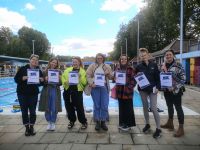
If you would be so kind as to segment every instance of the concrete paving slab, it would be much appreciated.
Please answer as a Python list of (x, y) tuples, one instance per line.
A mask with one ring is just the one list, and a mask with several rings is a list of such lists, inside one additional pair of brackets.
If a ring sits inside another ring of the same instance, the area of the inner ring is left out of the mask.
[(64, 138), (62, 142), (63, 143), (85, 143), (87, 135), (87, 133), (67, 133)]
[(10, 144), (1, 144), (0, 146), (0, 150), (18, 150), (24, 145), (20, 144), (12, 144), (8, 143)]
[(185, 145), (195, 145), (200, 146), (200, 140), (199, 135), (198, 135), (194, 133), (189, 133), (191, 134), (187, 134), (182, 137), (181, 137)]
[(51, 144), (57, 143), (61, 143), (66, 133), (47, 133), (40, 139), (39, 143), (53, 143)]
[(34, 136), (24, 136), (26, 135), (22, 136), (16, 140), (16, 143), (39, 143), (40, 139), (44, 136), (44, 133), (36, 133), (36, 135)]
[(2, 132), (8, 132), (6, 133), (11, 132), (16, 132), (23, 128), (23, 126), (22, 125), (18, 125), (14, 124), (15, 125), (3, 125), (3, 127), (1, 131)]
[(71, 150), (96, 150), (97, 145), (95, 144), (73, 144)]
[(182, 145), (183, 143), (183, 142), (182, 138), (176, 138), (173, 136), (173, 132), (172, 134), (164, 134), (160, 137), (162, 138), (157, 139), (157, 142), (160, 144), (167, 144), (174, 145), (172, 144), (178, 145)]
[(109, 134), (105, 133), (88, 133), (88, 136), (86, 140), (86, 143), (99, 143), (97, 144), (103, 143), (108, 144), (109, 142)]
[(157, 140), (152, 137), (152, 135), (146, 134), (134, 134), (133, 136), (133, 140), (134, 144), (145, 144), (143, 145), (150, 144), (158, 144)]
[(131, 134), (127, 133), (110, 133), (110, 143), (121, 144), (133, 144), (133, 140), (132, 139)]
[(122, 144), (110, 144), (106, 145), (105, 143), (105, 145), (101, 144), (98, 144), (97, 149), (98, 150), (122, 150)]
[(181, 145), (179, 146), (175, 146), (176, 148), (176, 150), (200, 150), (200, 146), (187, 146)]
[(72, 146), (72, 144), (49, 144), (47, 148), (44, 150), (70, 150)]
[(146, 145), (123, 145), (123, 150), (149, 150), (148, 146)]
[(3, 143), (1, 144), (6, 143), (16, 143), (16, 140), (20, 138), (21, 136), (25, 136), (24, 135), (23, 133), (5, 133), (4, 135), (0, 137), (0, 143)]
[(24, 144), (20, 150), (45, 150), (48, 145), (46, 144)]
[(175, 146), (173, 145), (148, 145), (149, 149), (150, 150), (176, 150)]

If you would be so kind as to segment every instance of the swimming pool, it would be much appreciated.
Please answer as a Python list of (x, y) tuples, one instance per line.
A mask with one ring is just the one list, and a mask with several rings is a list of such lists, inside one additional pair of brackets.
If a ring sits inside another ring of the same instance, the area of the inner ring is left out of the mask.
[[(7, 77), (3, 78), (0, 78), (0, 107), (9, 107), (18, 104), (17, 100), (16, 87), (17, 86), (15, 82), (13, 77)], [(86, 96), (84, 93), (84, 106), (87, 108), (93, 108), (93, 104), (91, 96)], [(139, 94), (135, 91), (134, 94), (134, 107), (142, 107), (141, 99)], [(109, 102), (109, 108), (117, 108), (118, 106), (118, 102), (110, 97)], [(62, 99), (62, 106), (64, 106), (64, 102)], [(113, 85), (113, 83), (111, 83), (111, 88)], [(41, 89), (43, 87), (40, 87), (40, 91)]]

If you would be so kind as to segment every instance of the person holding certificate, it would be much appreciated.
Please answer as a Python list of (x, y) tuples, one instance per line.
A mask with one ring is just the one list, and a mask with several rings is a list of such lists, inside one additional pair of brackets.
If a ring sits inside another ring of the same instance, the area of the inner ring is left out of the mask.
[(48, 123), (47, 128), (48, 131), (54, 131), (55, 129), (55, 124), (57, 117), (57, 113), (62, 111), (61, 100), (61, 93), (60, 89), (61, 81), (61, 72), (59, 69), (59, 59), (54, 57), (49, 60), (48, 65), (46, 69), (43, 73), (44, 79), (45, 80), (43, 88), (40, 95), (39, 107), (38, 110), (44, 112), (45, 112), (45, 117)]
[(141, 62), (141, 63), (137, 65), (136, 70), (137, 74), (135, 77), (136, 82), (137, 80), (138, 86), (138, 90), (140, 93), (143, 105), (143, 110), (146, 124), (144, 128), (143, 127), (143, 132), (146, 133), (150, 128), (149, 116), (148, 107), (148, 98), (150, 101), (150, 107), (153, 113), (156, 124), (156, 130), (153, 134), (153, 137), (156, 138), (160, 137), (161, 130), (160, 125), (160, 117), (157, 110), (157, 97), (158, 89), (160, 89), (160, 72), (159, 72), (157, 64), (149, 60), (149, 54), (147, 49), (145, 48), (140, 48), (139, 51), (139, 55)]
[(164, 94), (164, 95), (168, 109), (168, 121), (163, 125), (161, 125), (161, 128), (165, 128), (167, 129), (174, 130), (173, 119), (174, 114), (174, 110), (173, 105), (174, 105), (177, 112), (179, 127), (177, 131), (174, 135), (176, 137), (180, 137), (184, 135), (184, 127), (183, 129), (184, 121), (184, 113), (182, 107), (182, 96), (184, 91), (185, 75), (184, 70), (181, 64), (177, 62), (174, 58), (174, 51), (172, 50), (167, 50), (165, 53), (165, 61), (163, 64), (161, 70), (162, 68), (163, 73), (168, 74), (170, 73), (171, 75), (172, 80), (170, 80), (171, 82), (169, 87), (163, 88)]
[(131, 127), (136, 126), (135, 119), (133, 103), (133, 95), (134, 87), (136, 84), (135, 80), (134, 79), (135, 73), (135, 69), (130, 66), (129, 64), (128, 57), (124, 55), (122, 55), (119, 60), (119, 64), (116, 68), (115, 73), (115, 79), (114, 77), (116, 84), (116, 93), (118, 101), (119, 111), (119, 129), (126, 131), (128, 131)]
[(86, 72), (87, 74), (87, 79), (90, 87), (92, 88), (91, 92), (92, 100), (93, 98), (94, 108), (93, 113), (94, 119), (96, 122), (95, 130), (98, 131), (102, 128), (103, 130), (107, 131), (108, 129), (108, 128), (105, 122), (109, 118), (108, 114), (109, 94), (110, 88), (109, 83), (109, 79), (113, 79), (111, 67), (103, 62), (105, 62), (105, 57), (103, 54), (99, 53), (96, 55), (96, 60), (94, 64), (91, 64), (88, 68)]
[(74, 128), (73, 127), (74, 125), (77, 117), (76, 116), (76, 112), (74, 111), (78, 111), (77, 112), (78, 119), (81, 124), (81, 129), (86, 129), (88, 124), (87, 125), (87, 120), (85, 116), (85, 113), (83, 105), (83, 91), (85, 87), (87, 84), (86, 73), (83, 67), (83, 65), (80, 57), (74, 57), (72, 60), (72, 67), (67, 68), (64, 72), (62, 76), (62, 84), (64, 88), (63, 96), (65, 103), (65, 107), (67, 112), (68, 120), (70, 121), (68, 125), (68, 129)]
[(36, 133), (34, 130), (34, 126), (36, 119), (36, 107), (38, 99), (39, 90), (38, 86), (40, 86), (43, 81), (43, 77), (42, 72), (39, 68), (38, 64), (39, 60), (39, 56), (37, 55), (32, 54), (29, 60), (30, 63), (20, 68), (16, 74), (14, 78), (14, 79), (17, 84), (17, 94), (19, 102), (21, 108), (22, 116), (22, 120), (24, 125), (26, 129), (25, 132), (25, 136), (32, 136), (36, 134)]

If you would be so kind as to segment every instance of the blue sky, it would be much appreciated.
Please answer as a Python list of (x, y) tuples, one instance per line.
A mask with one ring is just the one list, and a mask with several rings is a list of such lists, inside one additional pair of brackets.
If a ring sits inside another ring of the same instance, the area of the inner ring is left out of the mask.
[[(116, 36), (119, 29), (120, 24), (126, 23), (136, 15), (140, 8), (144, 6), (143, 0), (0, 0), (0, 26), (5, 26), (9, 27), (15, 33), (23, 26), (27, 26), (45, 33), (50, 42), (52, 46), (52, 50), (55, 55), (61, 55), (82, 56), (80, 57), (89, 56), (95, 56), (96, 53), (101, 52), (105, 54), (113, 50), (113, 45)], [(36, 40), (34, 44), (37, 44), (37, 39), (33, 39)]]

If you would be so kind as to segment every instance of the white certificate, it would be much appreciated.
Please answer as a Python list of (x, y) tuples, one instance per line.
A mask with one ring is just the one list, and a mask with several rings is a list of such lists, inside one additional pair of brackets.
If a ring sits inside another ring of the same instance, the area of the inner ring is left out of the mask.
[(48, 72), (48, 83), (53, 83), (51, 84), (58, 83), (59, 83), (59, 71), (55, 69), (49, 69)]
[(77, 85), (79, 82), (79, 75), (77, 71), (73, 71), (69, 72), (69, 84), (72, 85)]
[(95, 76), (95, 85), (100, 86), (104, 86), (105, 84), (105, 75), (100, 73), (96, 73)]
[(140, 88), (143, 89), (151, 84), (149, 82), (148, 80), (143, 72), (141, 72), (139, 73), (135, 76), (135, 79)]
[(116, 84), (119, 85), (125, 85), (126, 83), (126, 72), (122, 71), (116, 71), (116, 77), (115, 75), (116, 79)]
[(161, 88), (168, 88), (172, 87), (172, 73), (170, 72), (166, 72), (168, 73), (161, 72), (160, 74)]
[(27, 84), (39, 84), (39, 69), (27, 69), (27, 75), (28, 77)]

